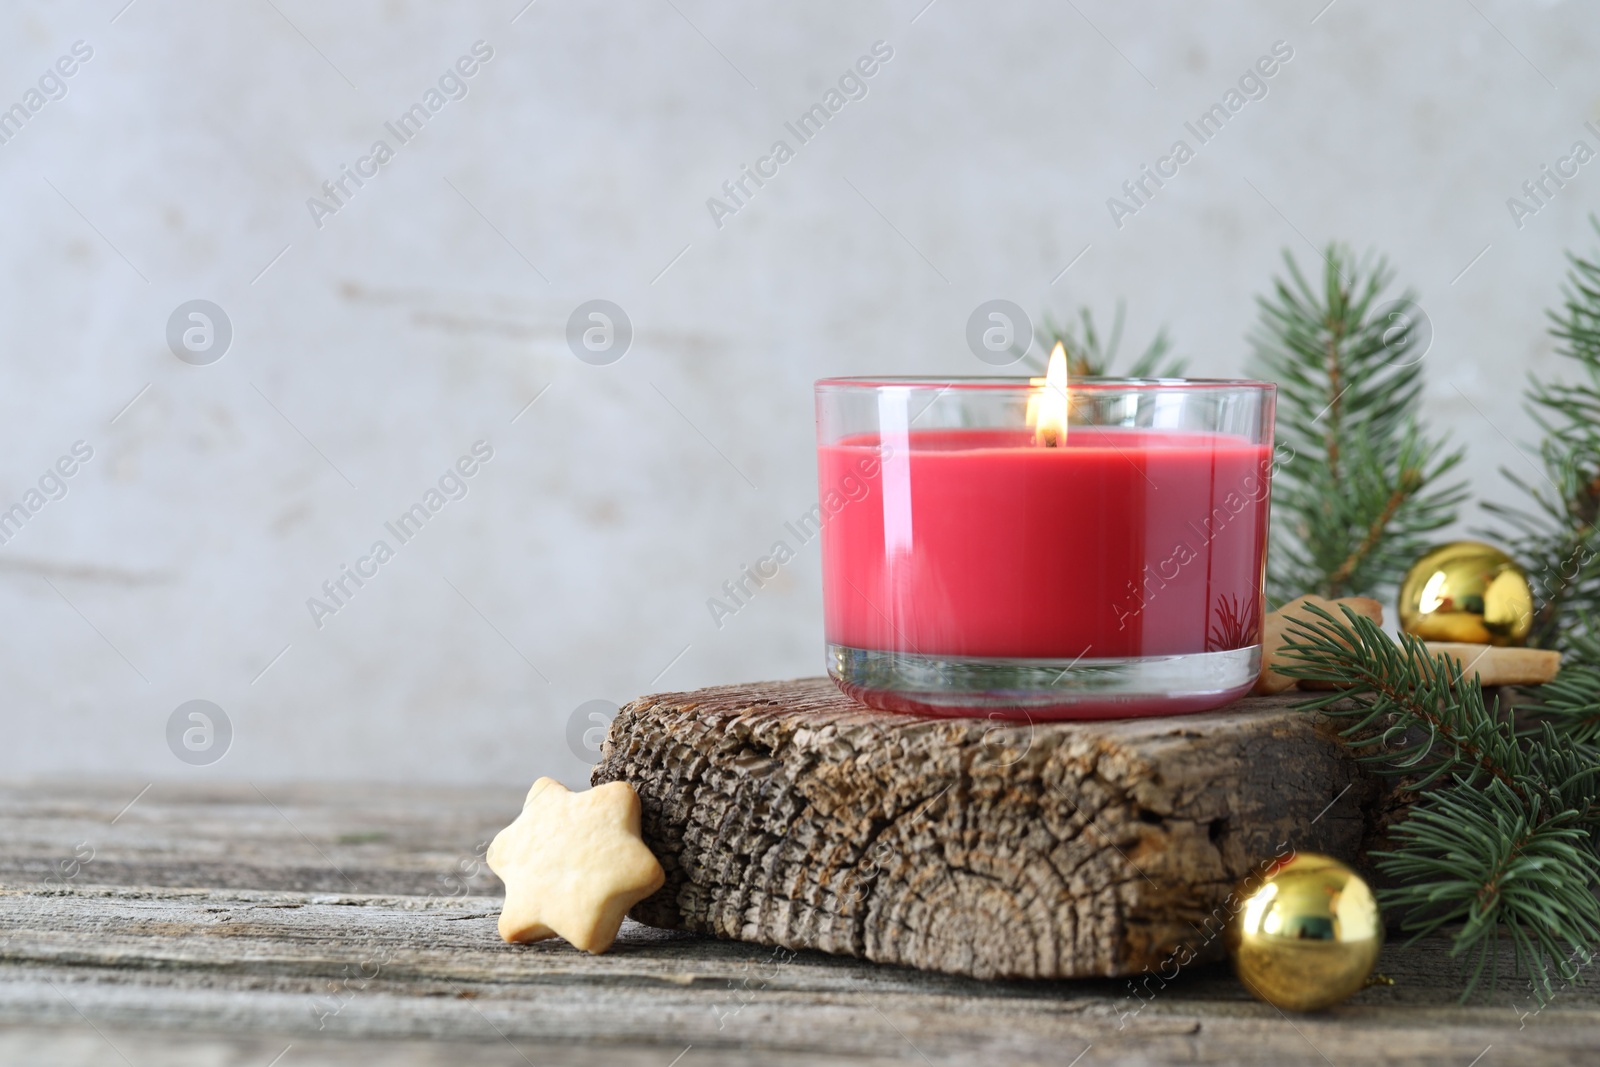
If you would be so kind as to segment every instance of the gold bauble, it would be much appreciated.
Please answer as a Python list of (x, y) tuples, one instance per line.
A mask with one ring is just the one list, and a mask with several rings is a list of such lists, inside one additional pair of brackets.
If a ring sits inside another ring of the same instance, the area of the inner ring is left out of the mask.
[(1464, 642), (1502, 646), (1524, 644), (1533, 623), (1533, 597), (1526, 573), (1507, 554), (1490, 545), (1473, 541), (1457, 541), (1430, 550), (1409, 569), (1400, 588), (1398, 605), (1401, 630), (1425, 640)]
[(1296, 853), (1272, 866), (1257, 886), (1248, 878), (1235, 893), (1240, 904), (1228, 927), (1227, 942), (1239, 978), (1255, 996), (1287, 1011), (1312, 1011), (1330, 1007), (1362, 988), (1378, 959), (1383, 931), (1376, 899), (1365, 881), (1339, 861), (1316, 853)]

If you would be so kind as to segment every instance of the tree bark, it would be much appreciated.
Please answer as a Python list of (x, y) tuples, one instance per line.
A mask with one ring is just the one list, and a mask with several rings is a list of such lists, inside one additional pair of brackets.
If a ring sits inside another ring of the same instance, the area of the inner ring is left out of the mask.
[(644, 838), (668, 872), (666, 885), (631, 913), (645, 924), (788, 948), (805, 948), (969, 976), (1047, 978), (1128, 975), (1223, 957), (1222, 928), (1234, 909), (1229, 895), (1239, 881), (1291, 849), (1325, 852), (1361, 866), (1368, 841), (1388, 819), (1392, 798), (1311, 714), (1291, 710), (1302, 694), (1250, 697), (1213, 714), (1089, 723), (1008, 723), (979, 719), (931, 719), (870, 711), (843, 696), (824, 678), (646, 696), (627, 704), (613, 722), (592, 782), (628, 781), (642, 797)]

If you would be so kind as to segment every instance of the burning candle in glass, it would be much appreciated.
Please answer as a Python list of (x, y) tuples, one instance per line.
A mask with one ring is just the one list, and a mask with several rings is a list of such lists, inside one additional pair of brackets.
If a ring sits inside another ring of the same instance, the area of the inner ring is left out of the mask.
[(1039, 718), (1098, 718), (1195, 712), (1219, 706), (1250, 690), (1259, 670), (1275, 386), (1249, 381), (1090, 378), (1068, 382), (1066, 357), (1058, 344), (1043, 378), (834, 378), (817, 382), (825, 626), (829, 672), (843, 690), (873, 707), (949, 715), (1002, 713)]

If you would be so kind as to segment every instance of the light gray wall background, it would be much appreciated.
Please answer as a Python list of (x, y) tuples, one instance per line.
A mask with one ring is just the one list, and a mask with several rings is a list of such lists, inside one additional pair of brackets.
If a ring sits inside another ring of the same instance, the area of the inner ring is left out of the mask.
[[(1600, 12), (1585, 4), (1472, 0), (1213, 4), (896, 2), (761, 5), (659, 0), (628, 4), (138, 0), (9, 4), (0, 20), (0, 107), (19, 100), (80, 39), (94, 54), (0, 151), (0, 507), (9, 506), (80, 439), (95, 455), (0, 551), (0, 774), (119, 772), (137, 776), (582, 781), (586, 767), (566, 741), (575, 707), (650, 691), (818, 672), (822, 653), (816, 545), (718, 630), (705, 602), (815, 500), (811, 381), (831, 373), (981, 373), (962, 336), (968, 313), (993, 296), (1059, 314), (1126, 298), (1134, 344), (1166, 323), (1197, 375), (1241, 373), (1253, 304), (1286, 247), (1308, 264), (1328, 237), (1383, 250), (1420, 295), (1436, 332), (1427, 360), (1432, 421), (1468, 443), (1475, 486), (1489, 494), (1533, 428), (1518, 406), (1524, 371), (1554, 366), (1543, 316), (1563, 277), (1563, 248), (1595, 246), (1584, 217), (1600, 205), (1600, 162), (1590, 164), (1519, 230), (1505, 202), (1600, 118)], [(1279, 40), (1294, 58), (1152, 201), (1117, 229), (1105, 202)], [(320, 630), (305, 603), (480, 438), (495, 458)], [(376, 139), (479, 39), (494, 57), (320, 229), (305, 202)], [(568, 315), (593, 297), (620, 303), (636, 330), (630, 351), (610, 367), (581, 364), (564, 341)], [(214, 300), (233, 323), (230, 350), (209, 367), (180, 363), (165, 342), (168, 316), (190, 299)], [(191, 698), (215, 701), (233, 725), (227, 756), (205, 768), (179, 763), (165, 738), (172, 711)], [(894, 55), (814, 142), (799, 147), (784, 129), (880, 39)], [(705, 200), (782, 137), (798, 152), (736, 215), (715, 226)]]

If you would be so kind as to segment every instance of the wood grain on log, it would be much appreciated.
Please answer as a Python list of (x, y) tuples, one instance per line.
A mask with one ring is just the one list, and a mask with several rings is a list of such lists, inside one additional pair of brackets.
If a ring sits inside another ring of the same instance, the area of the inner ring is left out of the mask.
[(1237, 882), (1286, 849), (1315, 850), (1359, 862), (1367, 834), (1382, 819), (1384, 791), (1311, 715), (1290, 708), (1297, 696), (1251, 697), (1214, 714), (1094, 723), (1013, 724), (976, 719), (928, 719), (867, 711), (822, 679), (716, 688), (641, 698), (624, 707), (613, 723), (593, 782), (630, 781), (644, 801), (644, 837), (667, 871), (667, 885), (631, 913), (643, 923), (765, 944), (822, 951), (970, 976), (1065, 977), (1128, 975), (1157, 970), (1184, 944), (1202, 960), (1222, 958), (1228, 896)]

